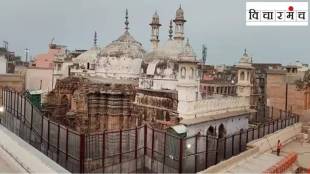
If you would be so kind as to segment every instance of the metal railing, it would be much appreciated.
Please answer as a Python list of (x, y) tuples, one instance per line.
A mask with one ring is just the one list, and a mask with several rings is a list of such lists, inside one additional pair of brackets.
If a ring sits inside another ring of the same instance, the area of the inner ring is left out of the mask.
[(106, 172), (110, 173), (135, 172), (185, 173), (199, 172), (221, 161), (229, 158), (246, 150), (246, 144), (251, 141), (257, 139), (293, 124), (299, 121), (299, 116), (290, 112), (289, 113), (272, 108), (266, 108), (264, 111), (267, 116), (271, 118), (277, 118), (259, 125), (222, 138), (197, 134), (194, 136), (182, 138), (164, 131), (155, 129), (147, 125), (143, 125), (132, 129), (100, 132), (101, 133), (82, 134), (52, 121), (47, 118), (23, 95), (5, 88), (2, 92), (2, 101), (5, 108), (5, 112), (1, 122), (4, 126), (43, 153), (71, 172)]

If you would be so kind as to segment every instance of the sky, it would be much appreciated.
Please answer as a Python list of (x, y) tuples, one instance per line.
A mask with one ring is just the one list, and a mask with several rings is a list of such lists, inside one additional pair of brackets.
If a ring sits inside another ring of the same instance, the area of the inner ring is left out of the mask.
[(185, 24), (185, 35), (189, 40), (199, 58), (201, 58), (202, 43), (207, 46), (207, 64), (236, 64), (241, 56), (245, 47), (255, 63), (278, 63), (287, 64), (299, 60), (305, 63), (310, 63), (310, 26), (298, 27), (266, 27), (258, 26), (254, 27), (245, 25), (245, 0), (0, 0), (0, 41), (5, 40), (9, 42), (9, 49), (24, 57), (24, 52), (25, 48), (30, 48), (30, 55), (34, 56), (40, 53), (47, 51), (48, 43), (55, 37), (54, 43), (66, 45), (70, 49), (90, 49), (93, 45), (93, 39), (94, 31), (96, 31), (98, 36), (98, 46), (103, 47), (119, 37), (124, 32), (125, 10), (127, 8), (129, 12), (129, 32), (140, 42), (147, 51), (151, 51), (150, 34), (150, 28), (149, 24), (156, 9), (160, 17), (160, 21), (162, 25), (160, 29), (160, 44), (163, 44), (168, 38), (168, 27), (170, 19), (175, 18), (175, 12), (181, 3), (187, 21)]

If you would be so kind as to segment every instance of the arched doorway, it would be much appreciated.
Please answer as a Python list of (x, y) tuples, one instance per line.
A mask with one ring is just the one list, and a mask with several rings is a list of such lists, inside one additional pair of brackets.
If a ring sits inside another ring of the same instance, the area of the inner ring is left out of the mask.
[(220, 124), (219, 128), (218, 129), (218, 137), (220, 138), (224, 138), (226, 135), (226, 130), (223, 124)]
[(214, 127), (212, 126), (210, 126), (207, 131), (207, 135), (214, 136), (216, 136), (216, 132)]

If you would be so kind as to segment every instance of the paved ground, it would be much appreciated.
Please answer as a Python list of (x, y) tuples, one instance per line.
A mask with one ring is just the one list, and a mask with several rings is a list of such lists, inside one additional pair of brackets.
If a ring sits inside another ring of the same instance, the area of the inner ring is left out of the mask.
[(26, 171), (5, 151), (0, 147), (0, 173), (25, 173)]
[(286, 154), (290, 152), (294, 152), (298, 154), (297, 165), (298, 165), (305, 168), (310, 168), (310, 143), (308, 142), (301, 143), (300, 141), (296, 140), (284, 146), (282, 151), (281, 156)]
[(284, 157), (279, 157), (273, 154), (267, 153), (263, 153), (265, 154), (258, 155), (254, 157), (243, 161), (237, 165), (236, 165), (232, 168), (224, 172), (227, 173), (262, 173), (266, 170), (271, 166), (275, 164), (283, 158)]

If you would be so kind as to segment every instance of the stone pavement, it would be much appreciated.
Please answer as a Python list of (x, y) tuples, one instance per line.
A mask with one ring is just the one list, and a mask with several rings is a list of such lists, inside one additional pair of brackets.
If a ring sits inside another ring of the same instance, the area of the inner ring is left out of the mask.
[(304, 168), (310, 168), (310, 143), (308, 142), (301, 143), (299, 140), (295, 140), (285, 145), (282, 150), (280, 155), (282, 156), (286, 155), (291, 152), (293, 152), (297, 153), (298, 156), (296, 165), (300, 166)]
[(258, 155), (252, 158), (247, 159), (236, 165), (232, 168), (224, 172), (227, 173), (262, 173), (266, 170), (271, 166), (275, 164), (283, 158), (284, 157), (279, 157), (273, 154), (267, 153), (263, 153), (265, 154)]

